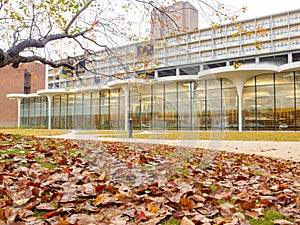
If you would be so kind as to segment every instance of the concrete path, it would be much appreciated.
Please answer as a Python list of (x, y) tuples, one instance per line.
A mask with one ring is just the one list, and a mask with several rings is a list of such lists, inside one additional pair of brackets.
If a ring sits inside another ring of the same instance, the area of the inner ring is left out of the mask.
[(84, 134), (76, 133), (74, 130), (72, 133), (64, 135), (58, 136), (51, 136), (51, 138), (64, 138), (68, 139), (89, 140), (107, 141), (126, 142), (144, 143), (155, 144), (164, 144), (180, 146), (191, 147), (195, 147), (216, 150), (224, 150), (232, 152), (263, 155), (264, 156), (288, 159), (300, 162), (300, 142), (279, 142), (257, 141), (238, 141), (216, 140), (172, 140), (150, 139), (121, 138), (100, 137), (95, 134)]

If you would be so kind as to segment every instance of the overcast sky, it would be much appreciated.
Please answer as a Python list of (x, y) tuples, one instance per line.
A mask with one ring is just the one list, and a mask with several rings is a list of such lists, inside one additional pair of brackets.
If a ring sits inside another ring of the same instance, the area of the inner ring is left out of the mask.
[[(246, 12), (241, 14), (240, 20), (242, 20), (263, 16), (282, 12), (296, 9), (300, 9), (300, 0), (221, 0), (219, 1), (224, 3), (224, 2), (229, 5), (235, 6), (236, 8), (240, 8), (244, 6), (248, 8)], [(203, 24), (199, 23), (200, 28), (208, 27), (210, 23)], [(196, 0), (189, 0), (193, 5), (194, 3), (196, 8), (197, 7), (195, 1), (198, 1)], [(201, 22), (201, 17), (200, 20)]]

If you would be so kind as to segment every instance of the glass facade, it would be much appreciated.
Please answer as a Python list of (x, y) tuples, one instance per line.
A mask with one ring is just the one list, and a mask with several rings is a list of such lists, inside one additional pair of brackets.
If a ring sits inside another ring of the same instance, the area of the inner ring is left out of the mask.
[(237, 95), (236, 90), (232, 83), (226, 79), (219, 80), (199, 81), (192, 81), (175, 83), (157, 84), (144, 88), (139, 92), (137, 88), (130, 89), (130, 114), (133, 121), (133, 128), (143, 130), (147, 129), (156, 130), (208, 130), (215, 129), (219, 130), (232, 129), (237, 130)]
[(46, 128), (48, 123), (48, 117), (47, 108), (48, 110), (47, 98), (45, 97), (33, 97), (29, 98), (25, 98), (21, 101), (20, 108), (20, 122), (21, 126), (25, 127)]
[(300, 128), (300, 109), (299, 105), (300, 101), (298, 100), (300, 96), (300, 85), (299, 81), (300, 71), (294, 71), (296, 72), (279, 73), (267, 74), (253, 77), (246, 82), (243, 93), (243, 130), (299, 130)]
[[(51, 129), (105, 129), (121, 130), (125, 129), (126, 114), (133, 119), (133, 129), (139, 130), (238, 130), (238, 117), (239, 111), (237, 89), (229, 79), (219, 78), (221, 79), (149, 84), (132, 84), (129, 89), (128, 100), (126, 102), (124, 90), (120, 88), (100, 91), (89, 91), (56, 95), (52, 99), (51, 106)], [(296, 131), (300, 130), (300, 70), (291, 72), (265, 74), (252, 77), (244, 84), (241, 103), (242, 123), (242, 130), (251, 131), (276, 130), (291, 130)], [(31, 97), (22, 99), (20, 106), (20, 118), (21, 126), (28, 127), (39, 127), (46, 128), (48, 124), (48, 105), (46, 97)], [(124, 102), (128, 103), (127, 107)]]

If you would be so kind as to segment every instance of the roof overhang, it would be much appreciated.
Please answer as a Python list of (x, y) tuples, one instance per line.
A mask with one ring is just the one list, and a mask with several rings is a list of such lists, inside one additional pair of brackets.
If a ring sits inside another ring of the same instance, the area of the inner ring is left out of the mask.
[(41, 97), (35, 93), (28, 94), (14, 93), (10, 93), (12, 94), (7, 94), (6, 97), (10, 99), (20, 99), (24, 98), (37, 97)]
[(111, 81), (107, 83), (107, 87), (109, 88), (113, 88), (122, 87), (133, 84), (143, 84), (148, 82), (149, 81), (145, 79), (133, 78), (129, 78), (131, 79), (127, 79), (117, 80)]
[(281, 66), (280, 67), (280, 72), (288, 72), (296, 70), (299, 70), (300, 68), (300, 62), (295, 62), (291, 63), (285, 64)]
[(233, 76), (244, 76), (251, 77), (259, 74), (270, 73), (278, 72), (280, 71), (280, 67), (274, 65), (266, 64), (245, 64), (247, 65), (243, 65), (236, 69), (232, 66), (220, 67), (207, 70), (201, 71), (197, 74), (200, 79), (215, 78), (227, 78)]
[(150, 83), (164, 83), (181, 82), (196, 80), (199, 80), (198, 76), (196, 75), (183, 75), (179, 76), (171, 76), (158, 78), (150, 80)]
[(14, 93), (10, 93), (12, 94), (7, 94), (6, 97), (10, 99), (17, 99), (15, 100), (19, 99), (28, 98), (28, 94)]
[(67, 90), (65, 89), (43, 89), (45, 90), (41, 90), (37, 91), (37, 95), (40, 96), (53, 96), (61, 94), (75, 93), (78, 90), (74, 89)]

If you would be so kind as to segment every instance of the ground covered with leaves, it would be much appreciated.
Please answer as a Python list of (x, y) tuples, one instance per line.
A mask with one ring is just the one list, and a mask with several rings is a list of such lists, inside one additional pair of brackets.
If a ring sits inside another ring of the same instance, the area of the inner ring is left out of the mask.
[(6, 134), (0, 134), (0, 149), (1, 153), (0, 176), (0, 224), (19, 225), (42, 225), (46, 224), (57, 225), (120, 225), (141, 224), (145, 225), (166, 224), (179, 224), (183, 225), (202, 224), (300, 224), (300, 169), (299, 162), (287, 161), (279, 159), (267, 158), (260, 156), (199, 149), (193, 149), (162, 145), (154, 145), (127, 143), (82, 141), (29, 137)]

